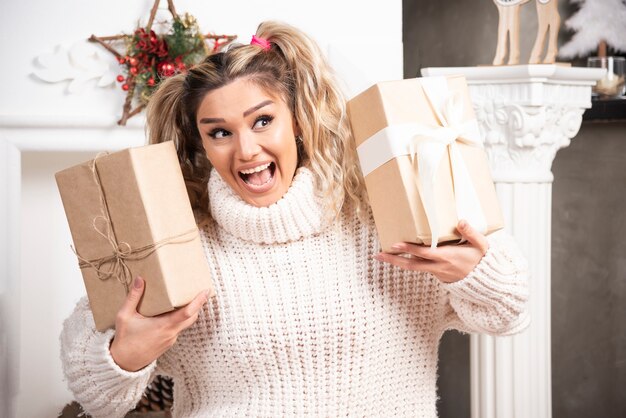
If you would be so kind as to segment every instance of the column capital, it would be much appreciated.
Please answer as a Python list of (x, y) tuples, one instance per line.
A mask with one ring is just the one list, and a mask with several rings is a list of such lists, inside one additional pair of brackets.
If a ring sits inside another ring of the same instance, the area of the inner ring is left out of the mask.
[(524, 65), (493, 67), (448, 67), (423, 69), (422, 74), (427, 76), (461, 74), (466, 77), (476, 116), (485, 139), (485, 149), (488, 155), (494, 181), (507, 183), (552, 182), (551, 166), (557, 151), (561, 148), (568, 146), (580, 127), (584, 110), (591, 107), (591, 86), (605, 74), (603, 69), (572, 67), (549, 64), (545, 65)]

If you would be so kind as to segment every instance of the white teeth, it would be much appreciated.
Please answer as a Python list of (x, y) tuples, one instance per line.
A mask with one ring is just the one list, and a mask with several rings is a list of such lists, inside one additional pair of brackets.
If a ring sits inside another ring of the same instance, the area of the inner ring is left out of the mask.
[(261, 165), (254, 168), (249, 169), (245, 170), (241, 170), (239, 171), (243, 174), (251, 174), (262, 171), (266, 169), (270, 166), (271, 163), (266, 163), (268, 164)]

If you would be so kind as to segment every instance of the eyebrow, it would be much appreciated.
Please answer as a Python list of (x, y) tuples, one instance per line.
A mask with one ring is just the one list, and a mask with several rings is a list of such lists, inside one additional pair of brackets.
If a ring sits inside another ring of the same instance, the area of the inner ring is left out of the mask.
[(266, 100), (252, 107), (244, 112), (243, 115), (245, 117), (254, 112), (255, 111), (256, 111), (263, 107), (274, 103), (272, 100)]
[(198, 122), (201, 124), (221, 123), (225, 123), (225, 119), (221, 118), (203, 118)]
[[(243, 112), (243, 116), (245, 117), (258, 110), (266, 106), (275, 103), (271, 100), (266, 100), (254, 106)], [(222, 123), (226, 122), (224, 118), (203, 118), (198, 122), (201, 124)]]

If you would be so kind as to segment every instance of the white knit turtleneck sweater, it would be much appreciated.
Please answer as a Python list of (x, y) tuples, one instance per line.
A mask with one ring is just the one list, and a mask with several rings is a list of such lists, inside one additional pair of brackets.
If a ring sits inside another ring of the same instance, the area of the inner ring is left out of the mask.
[(123, 371), (112, 360), (108, 348), (115, 331), (97, 332), (86, 299), (82, 299), (64, 325), (61, 337), (63, 367), (70, 388), (86, 411), (94, 417), (121, 417), (134, 407), (156, 372), (174, 378), (174, 417), (243, 416), (390, 416), (435, 417), (437, 349), (442, 332), (450, 328), (501, 335), (517, 332), (527, 326), (527, 274), (524, 261), (511, 238), (504, 234), (492, 234), (488, 252), (467, 278), (452, 284), (444, 284), (430, 274), (405, 271), (371, 259), (380, 249), (372, 220), (364, 225), (347, 209), (333, 225), (325, 225), (322, 201), (315, 195), (314, 177), (308, 169), (300, 168), (287, 194), (277, 203), (264, 209), (245, 204), (214, 171), (209, 186), (213, 223), (202, 231), (202, 240), (218, 296), (204, 306), (196, 323), (181, 334), (174, 346), (154, 363), (137, 372)]

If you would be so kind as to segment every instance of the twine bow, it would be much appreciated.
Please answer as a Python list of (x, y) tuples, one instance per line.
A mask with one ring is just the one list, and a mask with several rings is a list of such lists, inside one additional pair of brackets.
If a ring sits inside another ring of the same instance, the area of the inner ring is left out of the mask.
[(79, 260), (79, 269), (92, 268), (96, 271), (98, 279), (103, 281), (115, 277), (124, 287), (127, 294), (132, 278), (132, 274), (127, 262), (141, 260), (146, 258), (162, 247), (169, 244), (176, 244), (189, 242), (196, 238), (198, 232), (196, 228), (191, 229), (178, 235), (172, 236), (151, 244), (136, 248), (132, 248), (128, 242), (118, 242), (116, 238), (107, 204), (97, 168), (96, 161), (104, 154), (100, 152), (91, 163), (91, 169), (94, 181), (98, 186), (101, 204), (101, 215), (96, 216), (91, 223), (97, 233), (109, 242), (113, 254), (90, 260), (83, 257), (72, 247), (74, 252)]

